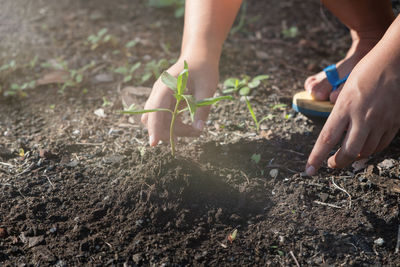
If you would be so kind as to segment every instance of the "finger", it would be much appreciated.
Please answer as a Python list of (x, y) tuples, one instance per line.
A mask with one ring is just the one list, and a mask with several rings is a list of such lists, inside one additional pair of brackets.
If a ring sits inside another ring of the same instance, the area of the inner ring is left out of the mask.
[(349, 124), (347, 116), (343, 118), (342, 114), (337, 114), (332, 112), (321, 132), (308, 159), (306, 166), (306, 173), (311, 176), (315, 174), (329, 154), (334, 147), (339, 141)]
[(354, 125), (350, 125), (349, 129), (342, 143), (341, 147), (333, 156), (328, 159), (328, 166), (332, 168), (341, 168), (345, 167), (350, 164), (358, 158), (368, 136), (370, 131), (353, 124)]
[(375, 153), (379, 152), (385, 149), (392, 141), (398, 132), (400, 130), (397, 128), (394, 129), (388, 132), (385, 132), (382, 137), (379, 143), (376, 148)]
[(343, 83), (338, 89), (330, 93), (329, 99), (331, 103), (335, 103), (343, 87)]
[(360, 153), (360, 158), (365, 158), (369, 156), (375, 152), (382, 137), (384, 133), (380, 131), (375, 130), (370, 132)]
[(163, 112), (156, 112), (152, 113), (149, 113), (148, 118), (147, 127), (148, 125), (149, 142), (150, 146), (156, 146), (159, 142), (160, 141), (168, 142), (169, 140), (169, 129), (167, 126), (171, 120), (171, 117), (169, 113)]
[[(195, 114), (194, 119), (192, 126), (199, 131), (203, 131), (205, 125), (205, 121), (207, 120), (211, 106), (205, 106), (197, 109)], [(213, 96), (209, 94), (211, 93), (204, 90), (196, 90), (195, 94), (194, 95), (196, 100), (198, 101), (207, 98), (211, 97)]]

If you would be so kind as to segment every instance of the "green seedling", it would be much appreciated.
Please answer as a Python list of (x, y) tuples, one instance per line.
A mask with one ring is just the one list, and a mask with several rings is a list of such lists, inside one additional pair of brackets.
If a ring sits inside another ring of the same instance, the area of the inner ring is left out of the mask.
[[(25, 93), (24, 91), (28, 89), (32, 89), (35, 87), (36, 83), (35, 81), (29, 81), (31, 82), (22, 83), (24, 84), (20, 85), (16, 83), (11, 84), (10, 88), (5, 90), (4, 89), (3, 95), (6, 96), (11, 96), (18, 95), (22, 97), (26, 97), (27, 95), (26, 91)], [(2, 91), (1, 89), (0, 91)]]
[(118, 67), (118, 68), (114, 70), (114, 72), (119, 74), (123, 75), (123, 82), (125, 83), (130, 82), (133, 78), (134, 77), (133, 74), (141, 65), (140, 61), (139, 63), (138, 61), (137, 63), (131, 66)]
[(113, 105), (112, 104), (110, 101), (109, 102), (105, 96), (103, 96), (103, 102), (102, 106), (105, 107)]
[(175, 8), (174, 15), (176, 18), (180, 18), (183, 17), (185, 9), (185, 0), (148, 0), (149, 6), (160, 8), (171, 7)]
[(227, 237), (230, 243), (234, 243), (232, 242), (237, 238), (237, 234), (238, 230), (236, 228), (232, 233), (227, 236), (229, 237)]
[(87, 44), (90, 45), (91, 50), (94, 50), (103, 44), (115, 42), (115, 37), (114, 37), (110, 34), (106, 34), (108, 33), (108, 29), (106, 28), (104, 28), (100, 30), (95, 34), (91, 34), (87, 39)]
[(3, 71), (16, 69), (16, 62), (15, 60), (11, 60), (10, 62), (5, 64), (1, 66), (0, 67), (0, 71)]
[(154, 77), (156, 80), (164, 70), (168, 68), (171, 63), (173, 63), (173, 61), (167, 61), (169, 60), (163, 58), (158, 61), (154, 60), (151, 61), (146, 64), (144, 73), (141, 79), (141, 83), (145, 83), (147, 81), (152, 77)]
[(133, 40), (132, 40), (127, 43), (126, 43), (125, 47), (129, 49), (130, 48), (132, 48), (136, 46), (139, 42), (139, 40), (137, 39)]
[(295, 38), (298, 34), (298, 28), (295, 26), (291, 26), (290, 28), (284, 27), (284, 29), (282, 31), (282, 35), (286, 38)]
[(250, 94), (251, 90), (256, 88), (260, 86), (262, 81), (263, 81), (269, 78), (269, 76), (267, 75), (259, 75), (253, 78), (249, 76), (245, 75), (242, 79), (234, 78), (228, 78), (228, 79), (224, 81), (224, 85), (223, 86), (224, 88), (223, 93), (226, 94), (234, 93), (238, 93), (242, 96), (246, 96)]
[(66, 62), (64, 61), (63, 61), (59, 63), (59, 68), (63, 69), (68, 72), (69, 72), (69, 76), (65, 77), (65, 81), (59, 90), (59, 93), (63, 94), (66, 88), (69, 87), (73, 87), (78, 85), (82, 83), (83, 82), (84, 74), (88, 69), (92, 68), (96, 65), (96, 61), (92, 61), (84, 66), (78, 69), (69, 69)]
[(257, 164), (259, 163), (261, 159), (261, 155), (256, 153), (252, 155), (251, 158), (252, 161)]
[(271, 119), (271, 114), (265, 116), (259, 120), (258, 120), (256, 115), (251, 105), (249, 100), (248, 99), (246, 95), (245, 97), (245, 101), (248, 109), (254, 122), (256, 127), (256, 129), (257, 133), (260, 129), (260, 126), (262, 122), (268, 119)]
[[(185, 94), (187, 89), (187, 83), (189, 75), (188, 65), (185, 60), (183, 71), (179, 74), (177, 78), (174, 77), (165, 71), (162, 73), (161, 78), (162, 82), (172, 90), (174, 94), (173, 95), (176, 100), (176, 102), (174, 110), (164, 108), (160, 108), (147, 110), (136, 110), (133, 105), (120, 113), (127, 114), (141, 114), (160, 111), (165, 112), (169, 112), (172, 116), (170, 126), (170, 134), (171, 154), (175, 157), (175, 148), (174, 129), (175, 123), (177, 116), (185, 111), (189, 111), (191, 120), (194, 121), (194, 116), (197, 108), (205, 106), (209, 106), (214, 104), (222, 100), (232, 100), (232, 96), (223, 96), (211, 98), (207, 98), (199, 101), (196, 101), (193, 95)], [(179, 109), (181, 101), (186, 101), (187, 108)]]

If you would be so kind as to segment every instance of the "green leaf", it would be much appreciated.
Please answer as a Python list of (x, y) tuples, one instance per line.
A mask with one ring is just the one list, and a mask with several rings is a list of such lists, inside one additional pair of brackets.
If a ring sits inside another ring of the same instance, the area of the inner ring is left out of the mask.
[(137, 40), (131, 40), (133, 41), (129, 41), (125, 46), (127, 48), (131, 48), (137, 45), (139, 41)]
[(107, 42), (111, 40), (111, 35), (109, 34), (105, 36), (103, 40), (105, 42)]
[(241, 88), (239, 92), (240, 95), (245, 96), (249, 95), (251, 90), (248, 86), (244, 86), (246, 87)]
[(194, 96), (190, 95), (182, 95), (182, 96), (185, 100), (189, 109), (191, 120), (194, 121), (194, 116), (197, 109), (196, 101), (195, 100)]
[(104, 28), (100, 30), (97, 35), (100, 37), (104, 35), (108, 32), (108, 29), (106, 28)]
[(259, 154), (255, 154), (257, 153), (253, 154), (251, 157), (251, 160), (257, 164), (259, 163), (261, 159), (261, 155)]
[(76, 81), (77, 83), (81, 83), (83, 79), (83, 75), (82, 74), (78, 74), (76, 77)]
[(206, 98), (204, 99), (196, 102), (197, 107), (207, 106), (212, 105), (222, 100), (233, 100), (233, 97), (231, 96), (218, 96), (220, 97)]
[(165, 71), (161, 74), (161, 78), (162, 82), (175, 92), (177, 93), (177, 79), (171, 75), (166, 71)]
[(229, 94), (234, 92), (236, 90), (234, 89), (225, 89), (227, 90), (223, 90), (222, 93), (225, 94)]
[(223, 86), (225, 88), (232, 88), (233, 86), (233, 89), (238, 81), (238, 79), (236, 78), (229, 78), (225, 80)]
[(278, 109), (286, 108), (288, 106), (285, 104), (276, 104), (278, 105), (274, 105), (272, 108), (273, 110)]
[(20, 88), (20, 86), (18, 84), (14, 83), (11, 85), (11, 89), (14, 90), (19, 90)]
[(251, 105), (250, 102), (246, 96), (245, 98), (246, 104), (251, 115), (254, 122), (255, 122), (257, 130), (258, 130), (259, 126), (259, 124), (257, 118)]
[(256, 80), (260, 81), (264, 80), (269, 79), (269, 75), (259, 75), (255, 77), (251, 80), (254, 81), (258, 81)]
[(133, 76), (132, 78), (132, 75), (127, 75), (126, 77), (125, 75), (123, 82), (126, 83), (132, 80)]
[(252, 89), (256, 88), (257, 87), (261, 84), (261, 81), (259, 80), (255, 80), (253, 79), (252, 81), (248, 83), (248, 87)]
[(124, 74), (128, 73), (128, 69), (125, 67), (119, 67), (113, 71), (116, 73), (123, 74)]
[(135, 71), (141, 66), (141, 62), (138, 62), (134, 65), (133, 65), (129, 71), (129, 73), (133, 73)]
[(188, 66), (186, 60), (184, 63), (184, 70), (179, 74), (177, 82), (177, 93), (178, 95), (182, 95), (184, 92), (186, 88), (188, 77)]
[(146, 82), (148, 80), (152, 77), (152, 73), (146, 73), (142, 76), (141, 81), (142, 83)]

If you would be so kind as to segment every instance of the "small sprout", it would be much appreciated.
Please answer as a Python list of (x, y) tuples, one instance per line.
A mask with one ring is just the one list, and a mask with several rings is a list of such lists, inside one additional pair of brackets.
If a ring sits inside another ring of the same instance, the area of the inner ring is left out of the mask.
[(132, 48), (138, 44), (139, 42), (140, 41), (136, 39), (131, 41), (130, 41), (127, 43), (126, 43), (125, 47), (128, 48)]
[(272, 107), (273, 110), (279, 109), (283, 109), (287, 107), (287, 106), (288, 105), (284, 104), (280, 103), (282, 104), (277, 104)]
[(114, 70), (114, 72), (120, 74), (124, 76), (123, 81), (125, 84), (133, 79), (133, 73), (141, 66), (141, 62), (137, 62), (137, 63), (131, 66), (132, 67), (127, 66), (119, 67)]
[(55, 109), (55, 104), (52, 104), (48, 107), (53, 110)]
[(253, 154), (251, 157), (251, 160), (257, 164), (259, 163), (261, 159), (261, 155), (259, 154), (255, 154), (257, 153)]
[(25, 155), (25, 152), (23, 148), (20, 148), (19, 151), (19, 155), (22, 159)]
[(260, 130), (260, 126), (263, 121), (268, 119), (270, 118), (269, 114), (268, 116), (264, 116), (261, 120), (258, 120), (256, 115), (251, 105), (249, 100), (248, 99), (246, 95), (245, 100), (246, 104), (249, 111), (254, 122), (256, 126), (256, 131), (258, 132)]
[(282, 35), (286, 38), (295, 38), (298, 34), (298, 28), (296, 26), (292, 26), (289, 28), (284, 27), (284, 29), (282, 31)]
[(83, 94), (87, 94), (88, 93), (88, 89), (86, 88), (85, 87), (82, 91)]
[(102, 106), (105, 107), (113, 105), (112, 104), (110, 101), (109, 102), (105, 96), (103, 96), (103, 102)]
[(236, 239), (238, 230), (236, 228), (232, 233), (227, 236), (229, 237), (227, 237), (230, 243), (234, 243), (232, 242)]
[(250, 94), (252, 89), (254, 89), (260, 86), (262, 81), (270, 78), (269, 77), (268, 75), (259, 75), (252, 78), (249, 76), (245, 75), (241, 78), (243, 79), (233, 78), (228, 78), (228, 79), (224, 81), (223, 87), (224, 87), (223, 93), (225, 94), (236, 93), (238, 92), (240, 96), (246, 96)]

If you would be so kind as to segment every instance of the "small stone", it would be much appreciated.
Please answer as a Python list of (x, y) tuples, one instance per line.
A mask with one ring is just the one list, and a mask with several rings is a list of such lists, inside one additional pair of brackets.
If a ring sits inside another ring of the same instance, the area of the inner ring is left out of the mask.
[(365, 169), (367, 165), (366, 164), (368, 161), (368, 159), (363, 159), (356, 161), (352, 164), (352, 165), (354, 173), (355, 172)]
[(103, 108), (100, 108), (96, 110), (95, 109), (94, 114), (99, 117), (104, 118), (106, 117), (106, 115)]
[(385, 243), (383, 238), (379, 238), (375, 240), (374, 239), (374, 244), (378, 245), (376, 246), (381, 246)]
[(94, 82), (97, 83), (104, 83), (113, 82), (114, 80), (114, 78), (112, 74), (106, 73), (102, 73), (97, 75), (94, 77)]
[(31, 248), (41, 244), (44, 240), (44, 237), (42, 236), (35, 236), (37, 237), (32, 237), (28, 238), (28, 248)]
[(71, 168), (78, 166), (79, 162), (76, 160), (74, 160), (69, 163), (65, 165), (68, 167), (73, 167)]
[(76, 129), (78, 130), (75, 130), (71, 133), (74, 135), (79, 135), (80, 134), (80, 130)]
[(269, 173), (270, 176), (274, 179), (278, 176), (279, 172), (279, 170), (277, 169), (272, 169)]
[(385, 159), (385, 160), (378, 164), (378, 168), (379, 167), (383, 169), (388, 169), (392, 168), (395, 164), (395, 160), (393, 159)]

